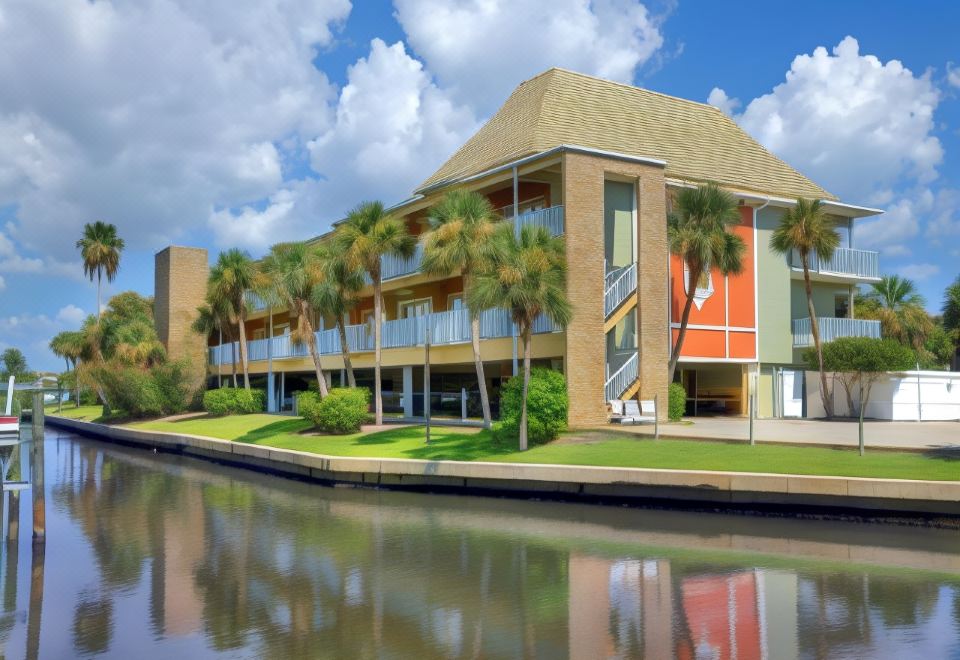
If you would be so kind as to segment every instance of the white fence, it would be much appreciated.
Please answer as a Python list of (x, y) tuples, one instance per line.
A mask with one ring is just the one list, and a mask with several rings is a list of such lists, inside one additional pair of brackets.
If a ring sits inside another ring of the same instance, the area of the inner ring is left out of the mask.
[[(927, 371), (889, 372), (873, 385), (864, 415), (869, 419), (908, 421), (939, 421), (960, 420), (960, 372)], [(807, 417), (818, 418), (825, 416), (819, 391), (819, 374), (815, 372), (806, 372)], [(854, 411), (849, 409), (844, 389), (839, 380), (831, 377), (835, 414), (842, 416), (855, 416), (859, 408), (859, 391), (854, 387), (853, 394)]]

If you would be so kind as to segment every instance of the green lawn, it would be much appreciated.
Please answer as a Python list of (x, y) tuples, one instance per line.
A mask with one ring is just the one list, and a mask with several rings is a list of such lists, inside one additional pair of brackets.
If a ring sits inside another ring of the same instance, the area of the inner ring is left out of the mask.
[(62, 407), (62, 411), (57, 413), (57, 404), (46, 405), (44, 409), (46, 415), (55, 415), (67, 418), (85, 421), (97, 421), (102, 415), (102, 406), (98, 405), (75, 407), (72, 402), (65, 402)]
[(686, 440), (655, 440), (612, 435), (594, 442), (578, 444), (549, 444), (521, 453), (510, 447), (495, 443), (488, 432), (471, 432), (451, 427), (433, 428), (431, 445), (424, 445), (423, 426), (398, 428), (376, 433), (335, 436), (303, 435), (310, 423), (298, 418), (279, 418), (268, 414), (216, 418), (203, 417), (171, 422), (158, 421), (135, 423), (131, 427), (191, 434), (331, 455), (439, 460), (469, 460), (602, 466), (710, 470), (938, 480), (960, 480), (960, 457), (947, 458), (909, 452), (874, 451), (861, 458), (854, 449), (845, 450), (811, 447), (735, 444)]

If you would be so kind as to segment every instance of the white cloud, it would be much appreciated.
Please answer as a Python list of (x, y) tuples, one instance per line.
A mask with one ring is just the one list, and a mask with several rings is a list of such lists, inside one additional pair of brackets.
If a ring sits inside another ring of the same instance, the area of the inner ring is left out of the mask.
[(929, 220), (927, 225), (926, 236), (936, 243), (945, 240), (955, 244), (960, 236), (960, 190), (948, 188), (941, 188), (936, 194), (929, 215)]
[(632, 84), (638, 70), (664, 45), (658, 18), (652, 17), (644, 5), (633, 0), (555, 0), (548, 6), (536, 0), (395, 0), (396, 15), (412, 47), (442, 84), (450, 88), (458, 99), (467, 100), (482, 113), (489, 113), (498, 106), (517, 83), (554, 65)]
[[(44, 272), (50, 272), (50, 257), (60, 263), (75, 256), (74, 242), (84, 222), (100, 219), (115, 223), (131, 248), (152, 250), (201, 224), (211, 207), (238, 207), (274, 193), (282, 181), (282, 157), (276, 145), (285, 141), (301, 142), (327, 129), (335, 90), (313, 63), (319, 49), (332, 44), (332, 31), (350, 12), (349, 0), (261, 0), (194, 2), (186, 0), (157, 0), (117, 3), (74, 0), (39, 0), (4, 4), (0, 33), (5, 55), (0, 60), (0, 88), (5, 89), (0, 125), (0, 205), (15, 205), (17, 217), (7, 234), (19, 244), (18, 254), (38, 253)], [(37, 263), (24, 257), (6, 264), (8, 269), (37, 270)]]
[(740, 99), (728, 97), (724, 90), (714, 86), (708, 97), (707, 103), (716, 107), (726, 114), (732, 116), (741, 104)]
[(952, 61), (947, 64), (947, 81), (950, 86), (960, 88), (960, 67), (955, 67)]
[(920, 263), (916, 264), (911, 264), (904, 266), (898, 268), (899, 273), (906, 278), (919, 281), (927, 279), (939, 273), (941, 269), (937, 265), (929, 263)]
[(55, 319), (58, 323), (67, 326), (74, 326), (79, 327), (87, 315), (82, 309), (72, 304), (68, 304), (57, 312)]
[(793, 61), (784, 81), (770, 92), (751, 101), (736, 119), (752, 135), (778, 155), (843, 199), (864, 203), (883, 203), (876, 200), (891, 199), (891, 191), (904, 177), (925, 185), (937, 177), (937, 168), (943, 157), (942, 143), (932, 133), (935, 127), (933, 115), (941, 98), (929, 72), (917, 76), (895, 59), (884, 63), (872, 55), (860, 55), (858, 40), (848, 36), (829, 52), (823, 47), (816, 48), (812, 55), (799, 55)]
[(879, 250), (886, 256), (908, 256), (911, 252), (907, 244), (920, 233), (920, 218), (930, 211), (934, 204), (935, 196), (929, 189), (924, 188), (900, 199), (888, 206), (885, 213), (877, 217), (857, 221), (854, 230), (854, 240), (857, 248)]
[(2, 275), (1, 277), (0, 275), (0, 291), (2, 291), (6, 289), (6, 282)]

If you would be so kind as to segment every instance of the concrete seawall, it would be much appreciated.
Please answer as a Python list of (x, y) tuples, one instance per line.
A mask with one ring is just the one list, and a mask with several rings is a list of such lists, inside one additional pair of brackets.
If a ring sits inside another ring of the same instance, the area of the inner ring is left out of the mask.
[(480, 462), (432, 461), (405, 459), (338, 457), (241, 443), (198, 436), (149, 431), (47, 416), (47, 424), (106, 440), (208, 459), (223, 463), (314, 481), (402, 489), (477, 493), (654, 504), (671, 506), (733, 508), (798, 512), (849, 512), (871, 516), (894, 515), (960, 518), (960, 481), (953, 482), (730, 472)]

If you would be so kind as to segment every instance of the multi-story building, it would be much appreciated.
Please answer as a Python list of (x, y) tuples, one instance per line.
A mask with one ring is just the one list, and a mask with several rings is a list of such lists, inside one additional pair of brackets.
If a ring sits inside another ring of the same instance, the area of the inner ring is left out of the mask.
[[(879, 211), (845, 204), (762, 147), (728, 117), (714, 107), (560, 69), (551, 69), (521, 84), (492, 118), (408, 198), (391, 209), (415, 235), (423, 234), (432, 207), (452, 188), (466, 188), (487, 195), (505, 221), (517, 227), (534, 224), (564, 236), (569, 267), (568, 294), (575, 313), (568, 328), (554, 328), (546, 318), (538, 322), (532, 348), (534, 362), (564, 371), (569, 383), (571, 426), (584, 426), (607, 421), (606, 400), (638, 396), (667, 401), (667, 360), (678, 326), (686, 275), (683, 263), (668, 253), (666, 218), (676, 189), (712, 180), (734, 195), (740, 206), (741, 223), (735, 230), (748, 245), (743, 272), (725, 277), (714, 271), (701, 278), (677, 376), (687, 388), (691, 413), (707, 409), (743, 415), (753, 374), (758, 374), (760, 415), (803, 415), (802, 351), (811, 341), (803, 280), (794, 260), (772, 253), (768, 243), (782, 213), (800, 197), (822, 199), (840, 227), (844, 245), (829, 262), (814, 263), (815, 308), (824, 337), (879, 334), (878, 323), (853, 319), (852, 296), (857, 284), (879, 278), (877, 253), (853, 249), (854, 221)], [(431, 373), (432, 411), (474, 415), (476, 382), (461, 277), (431, 277), (420, 272), (420, 249), (412, 259), (384, 259), (383, 351), (385, 408), (410, 417), (423, 414), (424, 327), (432, 328)], [(314, 368), (304, 348), (290, 344), (288, 312), (254, 302), (247, 326), (251, 374), (271, 380), (276, 394), (270, 409), (290, 405), (289, 394), (312, 378)], [(506, 312), (488, 309), (481, 317), (482, 357), (494, 403), (500, 384), (517, 372), (517, 340)], [(352, 361), (362, 383), (373, 378), (372, 291), (368, 286), (360, 305), (347, 318)], [(334, 385), (343, 381), (340, 344), (332, 318), (317, 318), (317, 339), (325, 373)], [(207, 357), (213, 374), (230, 374), (236, 350), (211, 338)], [(197, 277), (168, 269), (170, 278)], [(197, 306), (199, 299), (177, 304)]]

